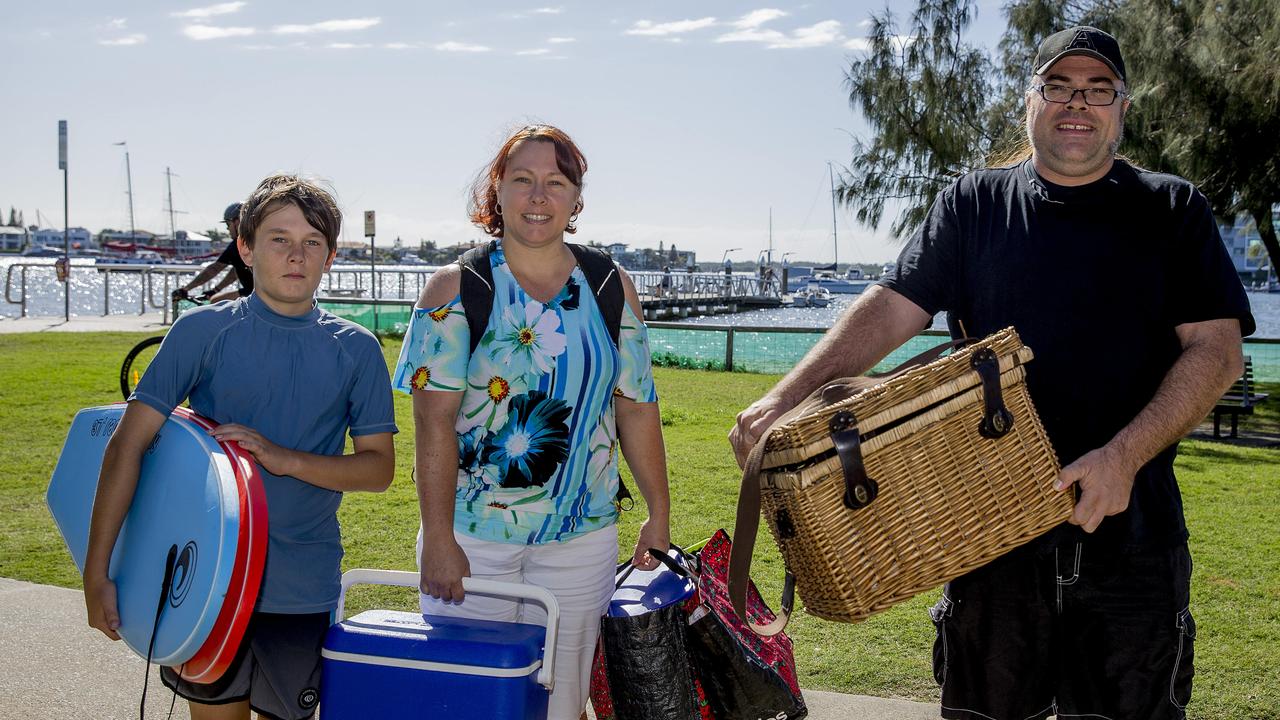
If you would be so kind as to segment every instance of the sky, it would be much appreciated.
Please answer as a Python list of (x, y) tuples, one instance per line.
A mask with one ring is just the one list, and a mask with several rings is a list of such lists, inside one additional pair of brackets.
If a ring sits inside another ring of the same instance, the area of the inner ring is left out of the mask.
[[(838, 210), (838, 247), (833, 244), (828, 163), (847, 164), (853, 137), (867, 137), (869, 128), (849, 107), (843, 73), (864, 45), (869, 16), (885, 11), (879, 0), (795, 4), (656, 0), (644, 3), (413, 2), (406, 0), (289, 3), (254, 0), (221, 3), (5, 1), (0, 78), (7, 100), (0, 116), (0, 210), (21, 209), (27, 223), (60, 228), (63, 223), (63, 175), (57, 164), (57, 122), (69, 121), (69, 212), (71, 226), (128, 228), (125, 151), (130, 155), (136, 227), (168, 233), (166, 168), (170, 169), (176, 227), (200, 232), (219, 225), (224, 206), (247, 195), (262, 177), (280, 171), (308, 174), (328, 182), (346, 216), (342, 240), (363, 241), (362, 211), (377, 211), (377, 244), (431, 240), (442, 246), (482, 237), (466, 218), (466, 189), (511, 130), (530, 122), (553, 123), (568, 132), (583, 149), (589, 164), (577, 240), (696, 250), (701, 263), (753, 260), (769, 246), (770, 212), (775, 260), (788, 251), (795, 260), (881, 263), (895, 258), (899, 246), (886, 233), (859, 226), (846, 209)], [(993, 48), (1005, 24), (997, 2), (982, 0), (968, 41)]]

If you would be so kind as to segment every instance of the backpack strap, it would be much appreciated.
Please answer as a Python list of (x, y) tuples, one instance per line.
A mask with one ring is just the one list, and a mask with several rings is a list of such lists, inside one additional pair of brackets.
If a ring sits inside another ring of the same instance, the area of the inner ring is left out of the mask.
[(572, 252), (588, 283), (605, 321), (606, 326), (613, 344), (617, 348), (619, 341), (621, 320), (625, 303), (625, 295), (618, 268), (612, 258), (601, 249), (572, 243), (565, 243)]
[(460, 287), (461, 299), (469, 327), (470, 354), (474, 354), (483, 335), (486, 331), (495, 295), (490, 257), (491, 252), (496, 248), (496, 241), (492, 240), (486, 244), (472, 248), (459, 257), (458, 262), (461, 268)]

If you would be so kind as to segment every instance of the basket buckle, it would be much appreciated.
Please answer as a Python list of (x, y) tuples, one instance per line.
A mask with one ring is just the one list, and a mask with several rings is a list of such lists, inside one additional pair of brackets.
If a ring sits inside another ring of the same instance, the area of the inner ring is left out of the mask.
[(878, 483), (867, 475), (861, 448), (861, 440), (855, 415), (850, 410), (842, 410), (835, 413), (829, 421), (829, 427), (833, 444), (841, 463), (845, 484), (843, 502), (850, 510), (859, 510), (870, 504), (878, 494)]
[(1015, 417), (1004, 404), (1000, 382), (999, 358), (989, 347), (976, 349), (970, 359), (971, 366), (978, 374), (981, 382), (984, 407), (983, 417), (979, 425), (979, 435), (989, 439), (997, 439), (1006, 435), (1013, 428)]

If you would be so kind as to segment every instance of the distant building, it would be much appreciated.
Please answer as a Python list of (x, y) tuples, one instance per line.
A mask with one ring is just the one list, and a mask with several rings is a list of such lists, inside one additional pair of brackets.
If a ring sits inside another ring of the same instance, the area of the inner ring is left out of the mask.
[[(221, 251), (222, 245), (215, 248), (212, 239), (200, 233), (190, 231), (180, 230), (176, 232), (176, 238), (171, 243), (177, 257), (199, 257), (208, 256)], [(170, 243), (166, 242), (169, 238), (160, 238), (160, 244), (165, 245)]]
[(28, 232), (25, 228), (5, 225), (0, 225), (0, 252), (10, 252), (14, 253), (21, 252), (27, 244)]
[[(1219, 222), (1219, 229), (1225, 246), (1233, 264), (1242, 281), (1248, 284), (1265, 277), (1266, 271), (1270, 264), (1270, 260), (1265, 250), (1260, 247), (1255, 248), (1251, 256), (1250, 249), (1255, 243), (1261, 245), (1261, 239), (1251, 216), (1245, 213), (1237, 214), (1232, 223)], [(1280, 206), (1273, 210), (1272, 222), (1274, 227), (1280, 229)]]
[(104, 245), (109, 242), (116, 243), (129, 243), (133, 242), (150, 245), (155, 243), (157, 237), (155, 234), (145, 230), (127, 231), (111, 229), (104, 229), (98, 233), (97, 238), (99, 245)]
[(81, 250), (94, 249), (98, 246), (92, 235), (87, 229), (80, 227), (73, 227), (68, 231), (66, 239), (62, 230), (49, 228), (30, 229), (30, 240), (31, 244), (59, 249), (63, 248), (65, 241), (69, 239), (71, 250)]

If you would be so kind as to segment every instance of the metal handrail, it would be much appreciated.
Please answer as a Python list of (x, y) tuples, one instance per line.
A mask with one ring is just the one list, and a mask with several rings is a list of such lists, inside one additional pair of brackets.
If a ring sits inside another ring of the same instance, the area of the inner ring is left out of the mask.
[[(26, 280), (27, 268), (31, 266), (42, 265), (46, 265), (43, 263), (14, 263), (7, 268), (5, 290), (5, 299), (9, 304), (20, 304), (20, 317), (26, 318), (27, 309)], [(21, 268), (20, 278), (21, 296), (19, 300), (15, 300), (11, 298), (12, 276), (14, 268)]]

